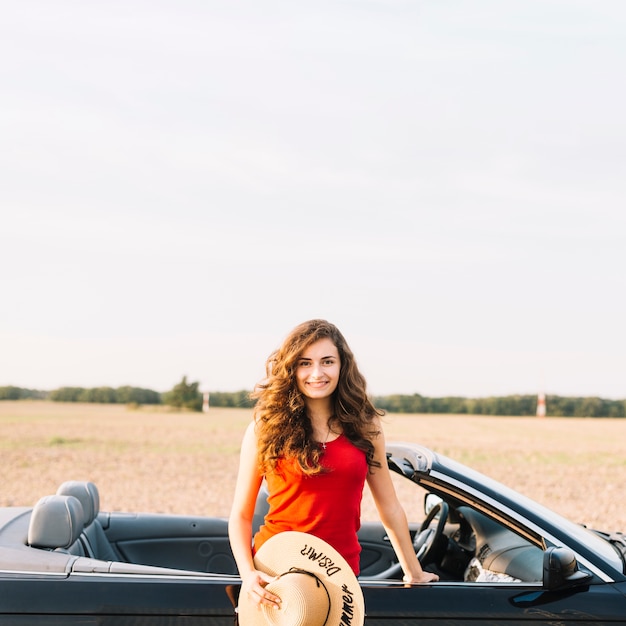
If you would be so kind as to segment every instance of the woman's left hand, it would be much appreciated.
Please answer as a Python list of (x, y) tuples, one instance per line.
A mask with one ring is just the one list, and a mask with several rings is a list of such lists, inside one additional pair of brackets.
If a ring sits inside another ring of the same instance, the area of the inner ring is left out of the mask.
[(409, 584), (422, 583), (435, 582), (439, 581), (439, 575), (430, 572), (424, 571), (418, 576), (410, 576), (406, 575), (403, 577), (403, 581)]

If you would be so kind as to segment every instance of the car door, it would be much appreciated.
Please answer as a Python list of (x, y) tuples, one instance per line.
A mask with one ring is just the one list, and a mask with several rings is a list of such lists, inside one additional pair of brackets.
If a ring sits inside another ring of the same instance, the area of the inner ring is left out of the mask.
[(119, 626), (192, 626), (196, 624), (206, 626), (233, 626), (240, 581), (234, 577), (102, 574), (91, 575), (49, 576), (38, 574), (33, 576), (9, 575), (0, 579), (0, 623), (30, 626), (114, 625)]
[(603, 623), (624, 624), (624, 597), (609, 585), (603, 584), (582, 586), (563, 591), (545, 591), (540, 584), (508, 583), (451, 583), (439, 582), (428, 585), (416, 585), (408, 587), (401, 584), (363, 583), (367, 626), (416, 625), (475, 626), (479, 624), (517, 625), (521, 623), (553, 625)]

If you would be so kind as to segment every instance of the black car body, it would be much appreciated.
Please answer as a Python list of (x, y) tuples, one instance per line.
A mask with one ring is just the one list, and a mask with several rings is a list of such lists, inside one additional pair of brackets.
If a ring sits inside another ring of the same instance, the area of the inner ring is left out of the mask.
[[(420, 500), (421, 519), (410, 521), (416, 550), (425, 567), (440, 574), (440, 582), (408, 586), (401, 581), (401, 572), (382, 526), (376, 522), (364, 522), (358, 534), (362, 545), (360, 582), (364, 593), (367, 626), (489, 624), (626, 624), (626, 542), (623, 534), (592, 531), (567, 520), (496, 481), (416, 444), (388, 444), (389, 466), (410, 489), (407, 497)], [(91, 504), (93, 517), (73, 510), (74, 496), (52, 495), (32, 508), (0, 508), (0, 624), (102, 625), (233, 625), (240, 584), (227, 536), (227, 519), (140, 513), (99, 513), (97, 500)], [(257, 523), (261, 520), (266, 502), (259, 498)], [(55, 513), (51, 521), (45, 518), (46, 511)]]

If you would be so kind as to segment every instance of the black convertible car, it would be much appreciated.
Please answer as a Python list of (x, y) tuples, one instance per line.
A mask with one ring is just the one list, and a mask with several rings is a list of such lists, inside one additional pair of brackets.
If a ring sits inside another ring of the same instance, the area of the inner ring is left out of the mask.
[[(626, 624), (626, 539), (624, 534), (593, 531), (569, 521), (499, 483), (460, 464), (417, 445), (400, 443), (388, 445), (388, 463), (400, 485), (401, 498), (408, 511), (419, 501), (419, 520), (410, 516), (416, 551), (425, 567), (441, 575), (438, 583), (407, 586), (401, 580), (401, 571), (381, 524), (366, 521), (360, 530), (362, 572), (360, 580), (366, 602), (366, 626), (488, 624)], [(229, 547), (226, 519), (142, 513), (109, 513), (99, 511), (98, 491), (93, 483), (70, 481), (60, 486), (56, 494), (43, 497), (33, 508), (0, 508), (0, 624), (114, 625), (233, 625), (240, 583)], [(266, 503), (261, 496), (257, 509), (261, 521)]]

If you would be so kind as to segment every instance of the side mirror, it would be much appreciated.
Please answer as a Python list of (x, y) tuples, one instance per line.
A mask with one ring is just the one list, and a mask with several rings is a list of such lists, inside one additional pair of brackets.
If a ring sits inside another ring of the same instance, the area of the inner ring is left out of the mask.
[(430, 511), (443, 502), (442, 498), (437, 495), (433, 493), (426, 493), (424, 500), (424, 511), (427, 517)]
[(549, 590), (555, 590), (581, 584), (592, 578), (591, 574), (579, 570), (575, 555), (571, 549), (563, 547), (551, 547), (544, 553), (543, 562), (543, 588)]

